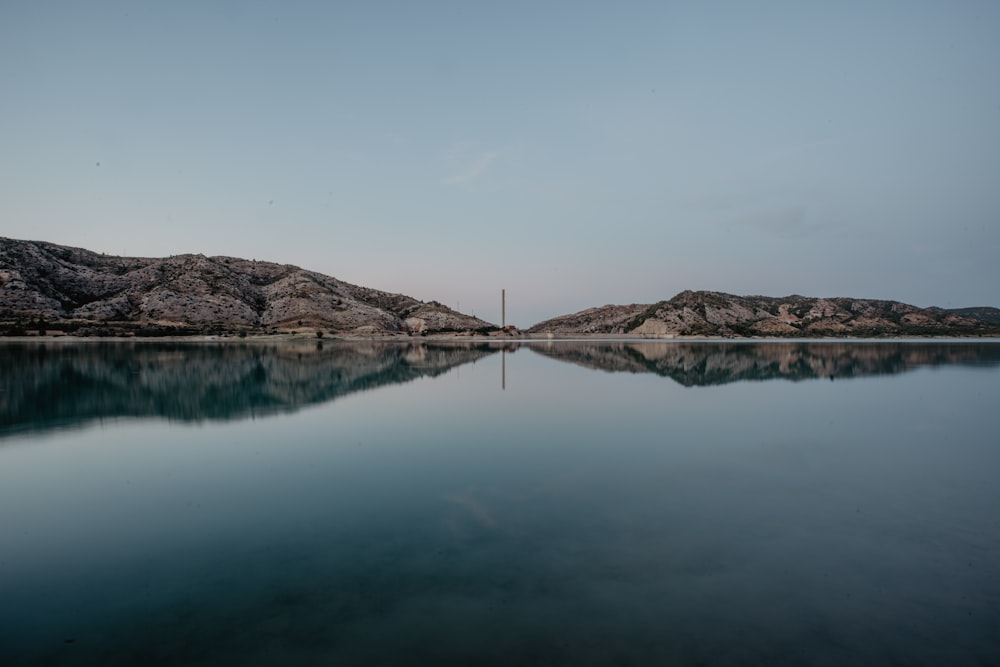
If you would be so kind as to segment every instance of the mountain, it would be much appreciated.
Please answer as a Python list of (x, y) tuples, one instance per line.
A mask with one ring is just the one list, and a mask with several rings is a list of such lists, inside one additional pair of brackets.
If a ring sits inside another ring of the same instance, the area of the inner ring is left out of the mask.
[(497, 326), (438, 304), (358, 286), (294, 266), (232, 257), (189, 254), (160, 258), (143, 258), (108, 256), (87, 250), (48, 243), (0, 238), (0, 333), (15, 334), (30, 330), (58, 330), (83, 334), (110, 335), (128, 333), (149, 335), (308, 330), (369, 335), (407, 333), (466, 332), (495, 330)]
[(966, 308), (948, 309), (946, 312), (961, 316), (980, 320), (991, 324), (1000, 325), (1000, 309), (993, 307), (970, 307)]
[[(335, 278), (294, 266), (232, 257), (189, 254), (160, 258), (118, 257), (51, 243), (0, 238), (0, 336), (40, 331), (60, 331), (86, 335), (177, 335), (207, 333), (254, 333), (310, 331), (361, 335), (492, 332), (497, 326), (439, 304), (346, 283)], [(986, 307), (957, 309), (921, 308), (894, 301), (842, 298), (738, 296), (717, 292), (685, 291), (666, 301), (651, 304), (609, 305), (551, 319), (532, 326), (526, 333), (537, 335), (571, 335), (590, 334), (647, 336), (804, 337), (963, 336), (1000, 335), (1000, 309)]]
[(720, 292), (684, 291), (669, 300), (653, 304), (609, 305), (555, 318), (536, 324), (526, 331), (531, 334), (575, 335), (579, 334), (636, 335), (651, 337), (695, 336), (754, 337), (873, 337), (896, 336), (965, 336), (1000, 335), (1000, 324), (990, 319), (995, 308), (978, 308), (950, 311), (937, 308), (922, 308), (894, 301), (847, 298), (812, 298), (795, 295), (778, 298), (759, 296), (737, 296)]

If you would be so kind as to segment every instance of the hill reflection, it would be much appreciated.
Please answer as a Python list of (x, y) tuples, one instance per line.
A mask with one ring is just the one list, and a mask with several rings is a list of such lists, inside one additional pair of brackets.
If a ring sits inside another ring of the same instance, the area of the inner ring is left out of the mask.
[(554, 359), (610, 372), (651, 373), (670, 378), (686, 387), (716, 385), (742, 381), (836, 379), (901, 373), (922, 366), (940, 366), (954, 364), (1000, 366), (1000, 344), (973, 342), (740, 342), (733, 343), (687, 342), (554, 342), (530, 347), (533, 351)]
[[(258, 343), (108, 342), (78, 344), (56, 343), (6, 343), (0, 346), (0, 438), (27, 432), (82, 425), (97, 420), (124, 417), (154, 417), (180, 421), (229, 420), (291, 412), (356, 392), (440, 374), (516, 345), (450, 343), (446, 342), (396, 343), (327, 341), (323, 346), (314, 342), (266, 344)], [(551, 358), (609, 372), (651, 373), (670, 378), (686, 387), (715, 385), (741, 381), (832, 379), (895, 374), (923, 366), (965, 365), (1000, 366), (1000, 344), (975, 342), (584, 342), (558, 342), (527, 345), (532, 351)]]
[(348, 343), (340, 342), (315, 343), (247, 344), (162, 343), (158, 342), (65, 344), (61, 343), (0, 344), (0, 437), (58, 427), (80, 425), (94, 420), (121, 417), (155, 417), (185, 421), (238, 419), (294, 411), (304, 406), (326, 402), (352, 393), (440, 374), (499, 351), (486, 345)]

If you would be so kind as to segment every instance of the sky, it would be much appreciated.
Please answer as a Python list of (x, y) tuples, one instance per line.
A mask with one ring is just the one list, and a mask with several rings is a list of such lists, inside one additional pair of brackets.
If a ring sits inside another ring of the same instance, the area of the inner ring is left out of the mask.
[(507, 293), (507, 322), (522, 326), (596, 305), (657, 302), (688, 288), (750, 294), (894, 299), (921, 306), (1000, 305), (1000, 3), (955, 1), (553, 2), (252, 2), (51, 2), (0, 0), (0, 236), (47, 241), (118, 255), (159, 257), (183, 253), (233, 256), (298, 265), (356, 284), (434, 301), (499, 323), (501, 288)]

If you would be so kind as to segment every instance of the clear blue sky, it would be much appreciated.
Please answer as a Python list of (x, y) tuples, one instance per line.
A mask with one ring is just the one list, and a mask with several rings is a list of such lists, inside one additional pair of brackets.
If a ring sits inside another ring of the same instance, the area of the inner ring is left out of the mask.
[(0, 234), (129, 255), (223, 254), (295, 264), (367, 286), (439, 301), (499, 322), (499, 290), (508, 289), (508, 320), (522, 325), (604, 303), (654, 302), (689, 288), (748, 294), (873, 297), (939, 306), (1000, 305), (1000, 2), (263, 2), (45, 2), (1, 0), (0, 19)]

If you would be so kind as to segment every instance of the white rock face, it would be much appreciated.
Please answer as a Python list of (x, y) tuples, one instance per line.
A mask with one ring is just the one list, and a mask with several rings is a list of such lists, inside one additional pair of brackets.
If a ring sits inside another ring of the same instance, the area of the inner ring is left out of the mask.
[(661, 320), (651, 318), (646, 320), (632, 332), (637, 334), (646, 335), (662, 336), (671, 332), (670, 326), (665, 322)]
[(424, 318), (411, 317), (404, 320), (404, 323), (408, 329), (414, 333), (421, 333), (427, 329), (427, 322)]

